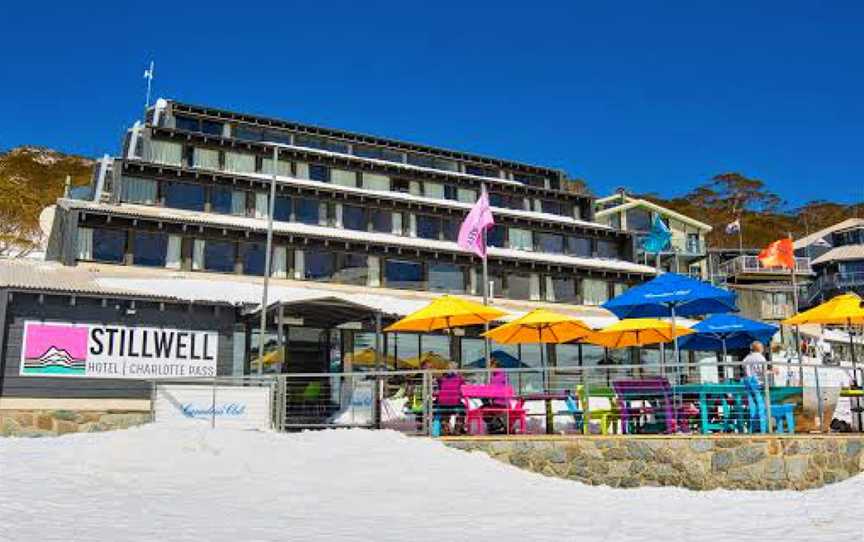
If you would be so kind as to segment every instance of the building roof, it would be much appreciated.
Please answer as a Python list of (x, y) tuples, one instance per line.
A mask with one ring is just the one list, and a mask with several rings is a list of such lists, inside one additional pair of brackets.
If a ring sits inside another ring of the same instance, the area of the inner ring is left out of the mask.
[(811, 261), (811, 265), (818, 265), (827, 263), (833, 261), (864, 260), (864, 245), (857, 244), (855, 245), (845, 245), (833, 248)]
[[(190, 299), (165, 293), (160, 290), (143, 291), (139, 289), (131, 289), (99, 283), (100, 271), (89, 266), (67, 267), (58, 263), (26, 258), (22, 259), (0, 259), (0, 288), (43, 293), (56, 293), (76, 295), (118, 297), (170, 302), (189, 301)], [(222, 301), (216, 301), (209, 304), (227, 304)], [(204, 299), (195, 301), (212, 301)]]
[[(114, 204), (62, 199), (57, 203), (67, 209), (76, 209), (132, 218), (147, 218), (169, 222), (200, 224), (221, 227), (239, 228), (262, 232), (266, 232), (267, 223), (265, 219), (216, 214), (131, 204)], [(453, 253), (465, 253), (455, 242), (415, 238), (383, 233), (350, 230), (291, 222), (274, 222), (273, 230), (278, 233), (348, 241), (375, 243), (406, 248), (421, 248)], [(518, 260), (573, 266), (585, 269), (605, 270), (656, 275), (656, 268), (622, 260), (580, 257), (561, 254), (539, 253), (493, 247), (488, 250), (489, 255)]]
[(858, 218), (850, 218), (825, 228), (794, 241), (794, 249), (800, 249), (805, 248), (830, 234), (852, 228), (858, 226), (864, 226), (864, 219)]
[[(627, 201), (618, 205), (601, 210), (595, 212), (595, 218), (599, 218), (637, 207), (645, 207), (659, 213), (673, 218), (684, 223), (695, 227), (706, 232), (712, 231), (712, 226), (647, 200), (624, 195), (623, 199)], [(594, 204), (601, 204), (622, 197), (619, 193), (596, 200)]]

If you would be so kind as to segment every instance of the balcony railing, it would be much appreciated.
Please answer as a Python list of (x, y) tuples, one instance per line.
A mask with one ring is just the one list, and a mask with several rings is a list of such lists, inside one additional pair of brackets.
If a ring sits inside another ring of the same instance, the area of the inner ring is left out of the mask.
[(821, 295), (827, 298), (840, 291), (856, 288), (864, 287), (864, 272), (852, 272), (848, 273), (837, 273), (821, 276), (808, 287), (807, 296), (808, 301), (812, 301), (816, 299)]
[[(706, 247), (703, 241), (690, 239), (686, 240), (677, 239), (671, 241), (670, 246), (660, 254), (677, 254), (685, 256), (704, 256), (706, 253)], [(646, 234), (639, 234), (637, 237), (637, 249), (640, 254), (644, 252), (642, 248), (644, 241), (647, 236)]]
[[(720, 270), (722, 275), (729, 276), (744, 274), (789, 275), (791, 271), (782, 267), (774, 267), (770, 268), (762, 266), (756, 256), (739, 256), (720, 265)], [(812, 274), (811, 259), (804, 257), (797, 257), (795, 260), (795, 270), (796, 274)]]

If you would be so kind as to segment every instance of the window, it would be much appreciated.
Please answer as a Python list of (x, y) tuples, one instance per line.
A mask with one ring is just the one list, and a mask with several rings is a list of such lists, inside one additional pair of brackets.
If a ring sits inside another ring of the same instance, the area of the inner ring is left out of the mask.
[(312, 225), (319, 225), (319, 205), (318, 200), (306, 198), (297, 198), (295, 201), (295, 220), (300, 223)]
[(509, 274), (506, 278), (506, 284), (507, 292), (506, 297), (513, 299), (530, 300), (539, 300), (539, 276), (531, 274)]
[(491, 206), (495, 207), (519, 210), (525, 210), (525, 199), (520, 196), (515, 196), (507, 194), (495, 193), (490, 193), (489, 196)]
[(349, 150), (349, 146), (347, 144), (333, 140), (307, 135), (298, 134), (294, 136), (294, 145), (304, 147), (331, 151), (344, 154), (348, 154)]
[(646, 209), (638, 208), (633, 208), (626, 210), (627, 229), (632, 231), (647, 232), (651, 230), (652, 222), (652, 213)]
[(393, 233), (393, 213), (390, 211), (378, 209), (370, 209), (370, 218), (372, 229), (372, 231), (382, 233)]
[(564, 238), (562, 235), (547, 233), (538, 233), (534, 236), (537, 242), (537, 250), (541, 252), (559, 254), (564, 253)]
[(574, 279), (565, 277), (546, 277), (546, 299), (551, 302), (566, 303), (579, 303), (579, 299), (576, 281)]
[(274, 220), (286, 222), (291, 220), (291, 209), (292, 201), (290, 197), (286, 196), (277, 196), (274, 205)]
[(232, 210), (232, 190), (230, 189), (219, 187), (211, 187), (211, 210), (216, 213), (230, 214)]
[(500, 225), (496, 225), (487, 231), (487, 245), (494, 247), (504, 247), (506, 243), (506, 228)]
[(613, 283), (613, 296), (618, 296), (624, 293), (628, 289), (628, 285), (624, 283)]
[(90, 244), (89, 250), (81, 251), (79, 246), (79, 254), (84, 255), (86, 259), (90, 259), (103, 262), (120, 263), (124, 261), (126, 241), (126, 231), (120, 230), (97, 228), (90, 230), (82, 228), (79, 232), (87, 231), (92, 233), (82, 235), (86, 241)]
[(231, 195), (231, 214), (239, 216), (246, 216), (247, 212), (247, 196), (245, 191), (234, 190)]
[(412, 181), (407, 179), (395, 178), (392, 181), (392, 191), (402, 193), (408, 193), (414, 195), (422, 195), (421, 183), (418, 181)]
[(309, 168), (309, 179), (322, 182), (330, 182), (330, 171), (328, 167), (322, 165), (314, 164), (310, 164), (308, 170)]
[(168, 239), (168, 235), (161, 233), (140, 232), (140, 231), (133, 234), (133, 263), (136, 265), (160, 267), (164, 267), (166, 262)]
[(146, 148), (147, 152), (146, 158), (148, 161), (165, 164), (179, 166), (181, 165), (183, 148), (182, 144), (168, 141), (150, 140), (149, 144)]
[(556, 358), (558, 367), (577, 367), (581, 365), (580, 346), (579, 344), (558, 344), (556, 347)]
[(567, 253), (571, 255), (582, 257), (592, 257), (592, 244), (591, 239), (579, 237), (567, 236)]
[(355, 145), (353, 149), (353, 154), (357, 156), (400, 163), (403, 162), (403, 156), (401, 152), (398, 152), (387, 149), (362, 145)]
[(485, 177), (490, 177), (495, 178), (499, 177), (499, 173), (496, 168), (480, 166), (479, 165), (465, 164), (465, 173), (467, 174)]
[(472, 189), (458, 188), (457, 193), (457, 197), (458, 201), (466, 203), (475, 203), (477, 199), (477, 192)]
[[(291, 176), (291, 162), (281, 159), (278, 162), (276, 172), (277, 176)], [(273, 174), (273, 160), (271, 156), (270, 158), (263, 158), (261, 162), (261, 173), (271, 175)]]
[(421, 263), (401, 260), (385, 260), (384, 270), (384, 274), (387, 287), (398, 288), (421, 290), (425, 289), (425, 284), (423, 276), (423, 266)]
[(598, 256), (603, 258), (620, 259), (621, 255), (620, 247), (618, 243), (614, 241), (598, 240), (597, 243), (597, 252)]
[(358, 206), (346, 205), (342, 205), (342, 224), (343, 228), (351, 230), (363, 231), (367, 231), (367, 226), (365, 209)]
[(437, 240), (440, 238), (441, 228), (441, 218), (425, 215), (417, 215), (417, 237), (424, 239), (430, 239)]
[(192, 151), (192, 164), (194, 167), (214, 170), (220, 169), (220, 154), (218, 150), (199, 148), (194, 148)]
[(265, 130), (261, 139), (268, 142), (285, 144), (289, 145), (292, 144), (292, 139), (291, 134), (286, 132), (273, 130)]
[(266, 243), (243, 243), (241, 246), (241, 256), (243, 267), (243, 274), (262, 276), (265, 274), (266, 258)]
[(179, 130), (193, 131), (195, 132), (199, 131), (199, 127), (200, 123), (199, 119), (181, 116), (175, 116), (175, 128)]
[(541, 176), (522, 173), (513, 173), (513, 180), (521, 183), (527, 185), (542, 188), (547, 188), (547, 179)]
[(456, 163), (452, 161), (435, 157), (429, 155), (425, 155), (409, 153), (407, 156), (407, 163), (417, 166), (448, 171), (457, 171), (458, 167)]
[(156, 203), (157, 199), (158, 183), (154, 180), (123, 176), (121, 180), (121, 200), (125, 202), (152, 205)]
[(458, 187), (451, 185), (444, 185), (444, 198), (448, 200), (454, 201), (458, 201)]
[(582, 279), (583, 298), (585, 305), (600, 305), (608, 300), (608, 286), (606, 282), (598, 279)]
[(188, 183), (166, 182), (163, 185), (165, 204), (166, 207), (198, 211), (203, 211), (205, 206), (205, 194), (203, 186)]
[(224, 272), (233, 272), (235, 263), (235, 243), (228, 241), (205, 240), (204, 244), (203, 261), (203, 268), (209, 271)]
[(324, 281), (328, 281), (332, 279), (335, 271), (335, 254), (331, 252), (318, 250), (305, 250), (304, 263), (304, 273), (303, 277), (307, 280)]
[(209, 120), (201, 120), (201, 132), (212, 135), (221, 136), (223, 133), (223, 125), (222, 123)]
[(230, 151), (225, 151), (224, 168), (227, 171), (242, 173), (252, 173), (256, 172), (256, 156), (251, 154), (247, 154)]
[(562, 202), (550, 200), (541, 200), (541, 211), (545, 213), (553, 214), (557, 215), (566, 216), (570, 213), (567, 212), (567, 206)]
[(424, 195), (431, 198), (444, 199), (445, 194), (444, 185), (440, 183), (426, 181), (424, 184)]
[(454, 264), (440, 263), (429, 263), (429, 291), (456, 293), (464, 293), (466, 289), (465, 278), (465, 273), (462, 267)]
[(378, 191), (390, 191), (390, 178), (386, 176), (369, 173), (362, 173), (362, 187), (368, 189)]
[(367, 286), (369, 271), (368, 258), (365, 254), (340, 254), (337, 258), (337, 263), (338, 267), (333, 277), (334, 281), (340, 283)]
[(353, 171), (342, 170), (334, 168), (330, 170), (330, 182), (336, 185), (348, 187), (357, 187), (357, 173)]
[(531, 251), (534, 249), (533, 242), (533, 236), (531, 230), (516, 228), (509, 228), (509, 245), (511, 249)]
[(443, 238), (448, 241), (457, 241), (459, 232), (461, 225), (461, 221), (456, 219), (443, 219), (442, 226)]
[(232, 128), (231, 134), (233, 138), (252, 141), (259, 141), (263, 140), (263, 132), (261, 129), (253, 128), (241, 125), (234, 125)]

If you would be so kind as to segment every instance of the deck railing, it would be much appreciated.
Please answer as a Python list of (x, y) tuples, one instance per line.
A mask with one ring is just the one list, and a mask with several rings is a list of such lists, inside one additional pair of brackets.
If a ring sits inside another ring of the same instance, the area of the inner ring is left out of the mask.
[[(761, 264), (756, 256), (749, 256), (743, 255), (723, 263), (719, 267), (720, 273), (728, 277), (740, 274), (746, 274), (789, 275), (791, 270), (781, 267), (766, 268)], [(795, 271), (799, 274), (812, 274), (812, 270), (810, 258), (804, 257), (795, 257)]]

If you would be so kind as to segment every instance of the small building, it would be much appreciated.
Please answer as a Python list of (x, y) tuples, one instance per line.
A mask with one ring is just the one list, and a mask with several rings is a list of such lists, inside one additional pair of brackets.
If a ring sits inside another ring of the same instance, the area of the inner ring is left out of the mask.
[[(706, 264), (707, 246), (707, 234), (712, 231), (712, 226), (642, 198), (632, 197), (622, 190), (612, 195), (597, 199), (595, 203), (595, 220), (603, 225), (633, 233), (635, 238), (635, 253), (637, 261), (650, 265), (658, 266), (663, 270), (686, 274), (702, 279), (708, 279), (708, 269)], [(660, 217), (673, 234), (669, 248), (658, 256), (646, 254), (641, 247), (643, 239), (650, 231), (656, 215)]]
[(801, 301), (803, 306), (815, 305), (840, 293), (852, 291), (864, 296), (864, 219), (851, 218), (808, 235), (794, 242), (796, 256), (809, 258), (815, 275), (814, 279), (806, 291)]

